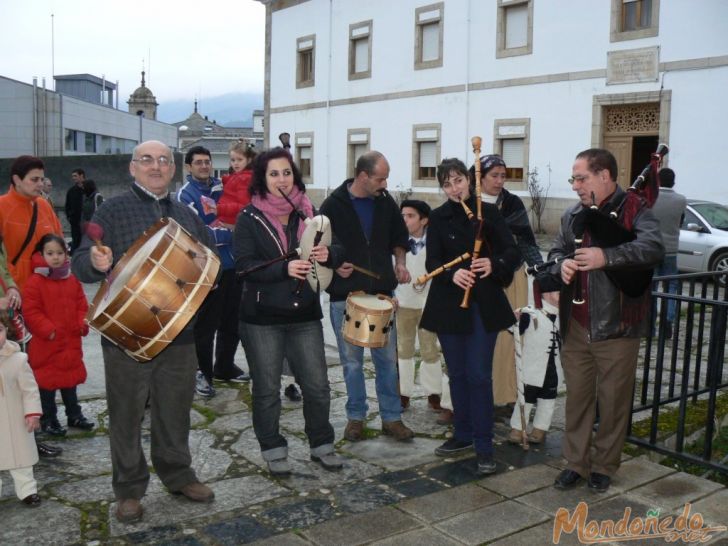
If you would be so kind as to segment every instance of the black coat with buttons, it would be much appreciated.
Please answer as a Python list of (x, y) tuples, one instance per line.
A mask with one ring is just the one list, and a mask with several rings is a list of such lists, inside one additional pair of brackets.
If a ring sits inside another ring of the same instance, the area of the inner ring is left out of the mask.
[[(471, 292), (471, 302), (477, 303), (486, 332), (496, 332), (507, 328), (515, 323), (515, 317), (503, 288), (511, 283), (514, 271), (520, 263), (521, 257), (512, 235), (499, 211), (494, 205), (482, 203), (484, 241), (479, 256), (491, 258), (492, 274), (483, 279), (478, 278)], [(458, 203), (449, 200), (430, 214), (427, 235), (427, 252), (426, 269), (432, 271), (467, 252), (472, 254), (478, 222), (467, 218), (462, 206)], [(471, 260), (466, 260), (432, 279), (420, 326), (425, 329), (441, 334), (472, 334), (472, 305), (467, 309), (460, 308), (465, 291), (452, 282), (456, 269), (470, 267)], [(475, 212), (475, 200), (471, 197), (467, 204)]]

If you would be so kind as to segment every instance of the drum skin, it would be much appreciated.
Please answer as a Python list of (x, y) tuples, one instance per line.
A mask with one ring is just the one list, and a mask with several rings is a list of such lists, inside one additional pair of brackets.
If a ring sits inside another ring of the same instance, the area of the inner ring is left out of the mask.
[(380, 348), (387, 345), (392, 324), (393, 305), (392, 299), (384, 295), (369, 295), (361, 291), (350, 293), (346, 301), (346, 309), (342, 329), (343, 336), (346, 341), (359, 347)]
[(214, 285), (220, 266), (219, 258), (208, 248), (197, 241), (173, 219), (163, 218), (143, 233), (118, 262), (100, 287), (90, 306), (87, 317), (90, 326), (127, 353), (130, 357), (139, 362), (147, 362), (166, 348), (190, 321)]

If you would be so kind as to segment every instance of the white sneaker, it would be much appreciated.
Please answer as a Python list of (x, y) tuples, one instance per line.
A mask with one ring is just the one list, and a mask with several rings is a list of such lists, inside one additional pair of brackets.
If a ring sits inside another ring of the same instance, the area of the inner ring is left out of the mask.
[(201, 396), (206, 398), (210, 398), (214, 397), (216, 393), (214, 388), (207, 380), (202, 372), (198, 371), (196, 375), (196, 393)]

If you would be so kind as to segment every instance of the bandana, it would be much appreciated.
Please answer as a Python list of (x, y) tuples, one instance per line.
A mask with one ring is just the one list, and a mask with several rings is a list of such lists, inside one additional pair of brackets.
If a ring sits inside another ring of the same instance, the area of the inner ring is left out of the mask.
[(493, 154), (481, 157), (480, 161), (481, 163), (481, 174), (484, 175), (491, 169), (497, 166), (501, 166), (506, 167), (504, 160), (498, 155)]

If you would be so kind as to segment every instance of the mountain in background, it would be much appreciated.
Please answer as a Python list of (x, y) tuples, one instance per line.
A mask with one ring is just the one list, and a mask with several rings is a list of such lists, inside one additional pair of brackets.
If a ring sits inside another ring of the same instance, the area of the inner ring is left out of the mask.
[[(212, 121), (224, 126), (247, 127), (252, 126), (252, 112), (257, 109), (262, 111), (263, 105), (263, 97), (262, 93), (230, 93), (214, 97), (209, 97), (198, 101), (198, 112)], [(194, 112), (194, 99), (160, 102), (157, 112), (157, 120), (168, 123), (175, 123), (186, 119)]]

